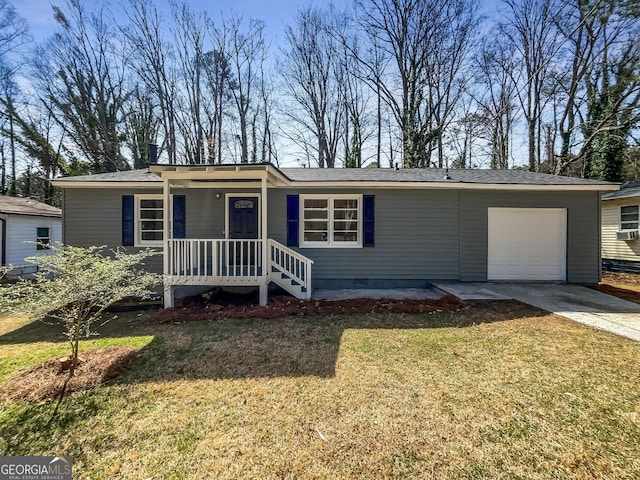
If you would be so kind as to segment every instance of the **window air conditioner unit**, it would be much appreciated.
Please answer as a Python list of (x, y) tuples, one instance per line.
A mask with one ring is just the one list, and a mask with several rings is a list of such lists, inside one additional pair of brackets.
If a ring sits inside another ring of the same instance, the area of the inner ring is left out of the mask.
[(630, 231), (618, 231), (617, 234), (617, 239), (626, 241), (639, 239), (638, 238), (638, 231), (634, 230)]

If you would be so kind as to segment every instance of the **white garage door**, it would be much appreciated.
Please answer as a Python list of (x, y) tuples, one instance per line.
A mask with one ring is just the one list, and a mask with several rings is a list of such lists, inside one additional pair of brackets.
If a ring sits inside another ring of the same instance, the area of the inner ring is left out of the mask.
[(488, 208), (488, 263), (487, 276), (488, 280), (566, 280), (566, 243), (567, 221), (566, 209), (538, 208)]

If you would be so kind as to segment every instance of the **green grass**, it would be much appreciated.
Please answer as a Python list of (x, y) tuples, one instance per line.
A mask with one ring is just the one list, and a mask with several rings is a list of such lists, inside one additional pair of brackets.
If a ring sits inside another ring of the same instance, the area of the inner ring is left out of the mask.
[[(59, 417), (48, 427), (52, 405), (5, 404), (0, 411), (0, 455), (72, 454), (76, 478), (480, 478), (540, 479), (553, 478), (636, 478), (640, 477), (640, 402), (639, 345), (509, 301), (475, 306), (453, 314), (353, 316), (207, 322), (157, 326), (129, 313), (106, 325), (101, 338), (83, 346), (132, 345), (144, 348), (130, 369), (108, 385), (70, 397), (62, 405)], [(0, 336), (0, 354), (5, 378), (63, 346), (53, 327), (37, 324), (5, 329)]]
[[(30, 322), (26, 317), (10, 316), (0, 316), (0, 383), (19, 372), (26, 370), (49, 359), (69, 355), (70, 347), (63, 333), (64, 329), (61, 325), (55, 322)], [(142, 348), (153, 340), (153, 335), (138, 335), (143, 332), (141, 328), (145, 315), (134, 314), (123, 315), (109, 315), (93, 328), (100, 331), (101, 336), (93, 336), (81, 341), (80, 351), (120, 345)]]

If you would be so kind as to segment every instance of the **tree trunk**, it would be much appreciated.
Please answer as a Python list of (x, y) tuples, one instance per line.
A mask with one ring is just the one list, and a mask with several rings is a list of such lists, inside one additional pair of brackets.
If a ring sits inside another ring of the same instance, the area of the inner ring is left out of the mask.
[(528, 131), (528, 152), (529, 170), (533, 172), (536, 171), (536, 135), (535, 137), (536, 129), (536, 122), (535, 118), (532, 118), (527, 121)]
[(11, 182), (9, 188), (9, 196), (16, 196), (17, 192), (16, 162), (15, 147), (14, 126), (13, 117), (14, 113), (13, 100), (9, 97), (9, 121), (10, 139), (9, 137), (10, 145), (10, 152), (11, 174)]
[(0, 181), (0, 195), (6, 195), (7, 191), (6, 184), (6, 160), (5, 156), (4, 141), (0, 145), (1, 174)]

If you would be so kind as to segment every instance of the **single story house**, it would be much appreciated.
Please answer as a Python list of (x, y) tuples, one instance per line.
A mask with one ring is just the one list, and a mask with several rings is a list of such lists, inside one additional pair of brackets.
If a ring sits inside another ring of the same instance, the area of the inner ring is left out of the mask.
[(640, 180), (623, 184), (618, 191), (606, 192), (602, 197), (602, 263), (605, 270), (634, 272), (640, 274), (640, 241), (639, 237), (640, 213)]
[(312, 288), (368, 288), (425, 287), (435, 280), (483, 281), (488, 280), (540, 280), (594, 283), (600, 280), (600, 198), (603, 191), (618, 189), (618, 184), (513, 170), (373, 169), (324, 169), (278, 168), (270, 164), (198, 165), (151, 164), (148, 169), (63, 178), (53, 182), (63, 189), (63, 242), (77, 246), (106, 245), (110, 247), (156, 247), (163, 250), (163, 258), (152, 267), (165, 273), (165, 306), (172, 306), (174, 297), (187, 287), (243, 285), (260, 286), (260, 302), (266, 303), (268, 284), (274, 283), (300, 298), (310, 298)]
[(0, 196), (0, 257), (2, 266), (10, 265), (14, 267), (9, 274), (10, 277), (31, 273), (36, 269), (34, 265), (27, 264), (24, 258), (50, 253), (46, 245), (62, 241), (62, 213), (61, 209), (27, 198)]

